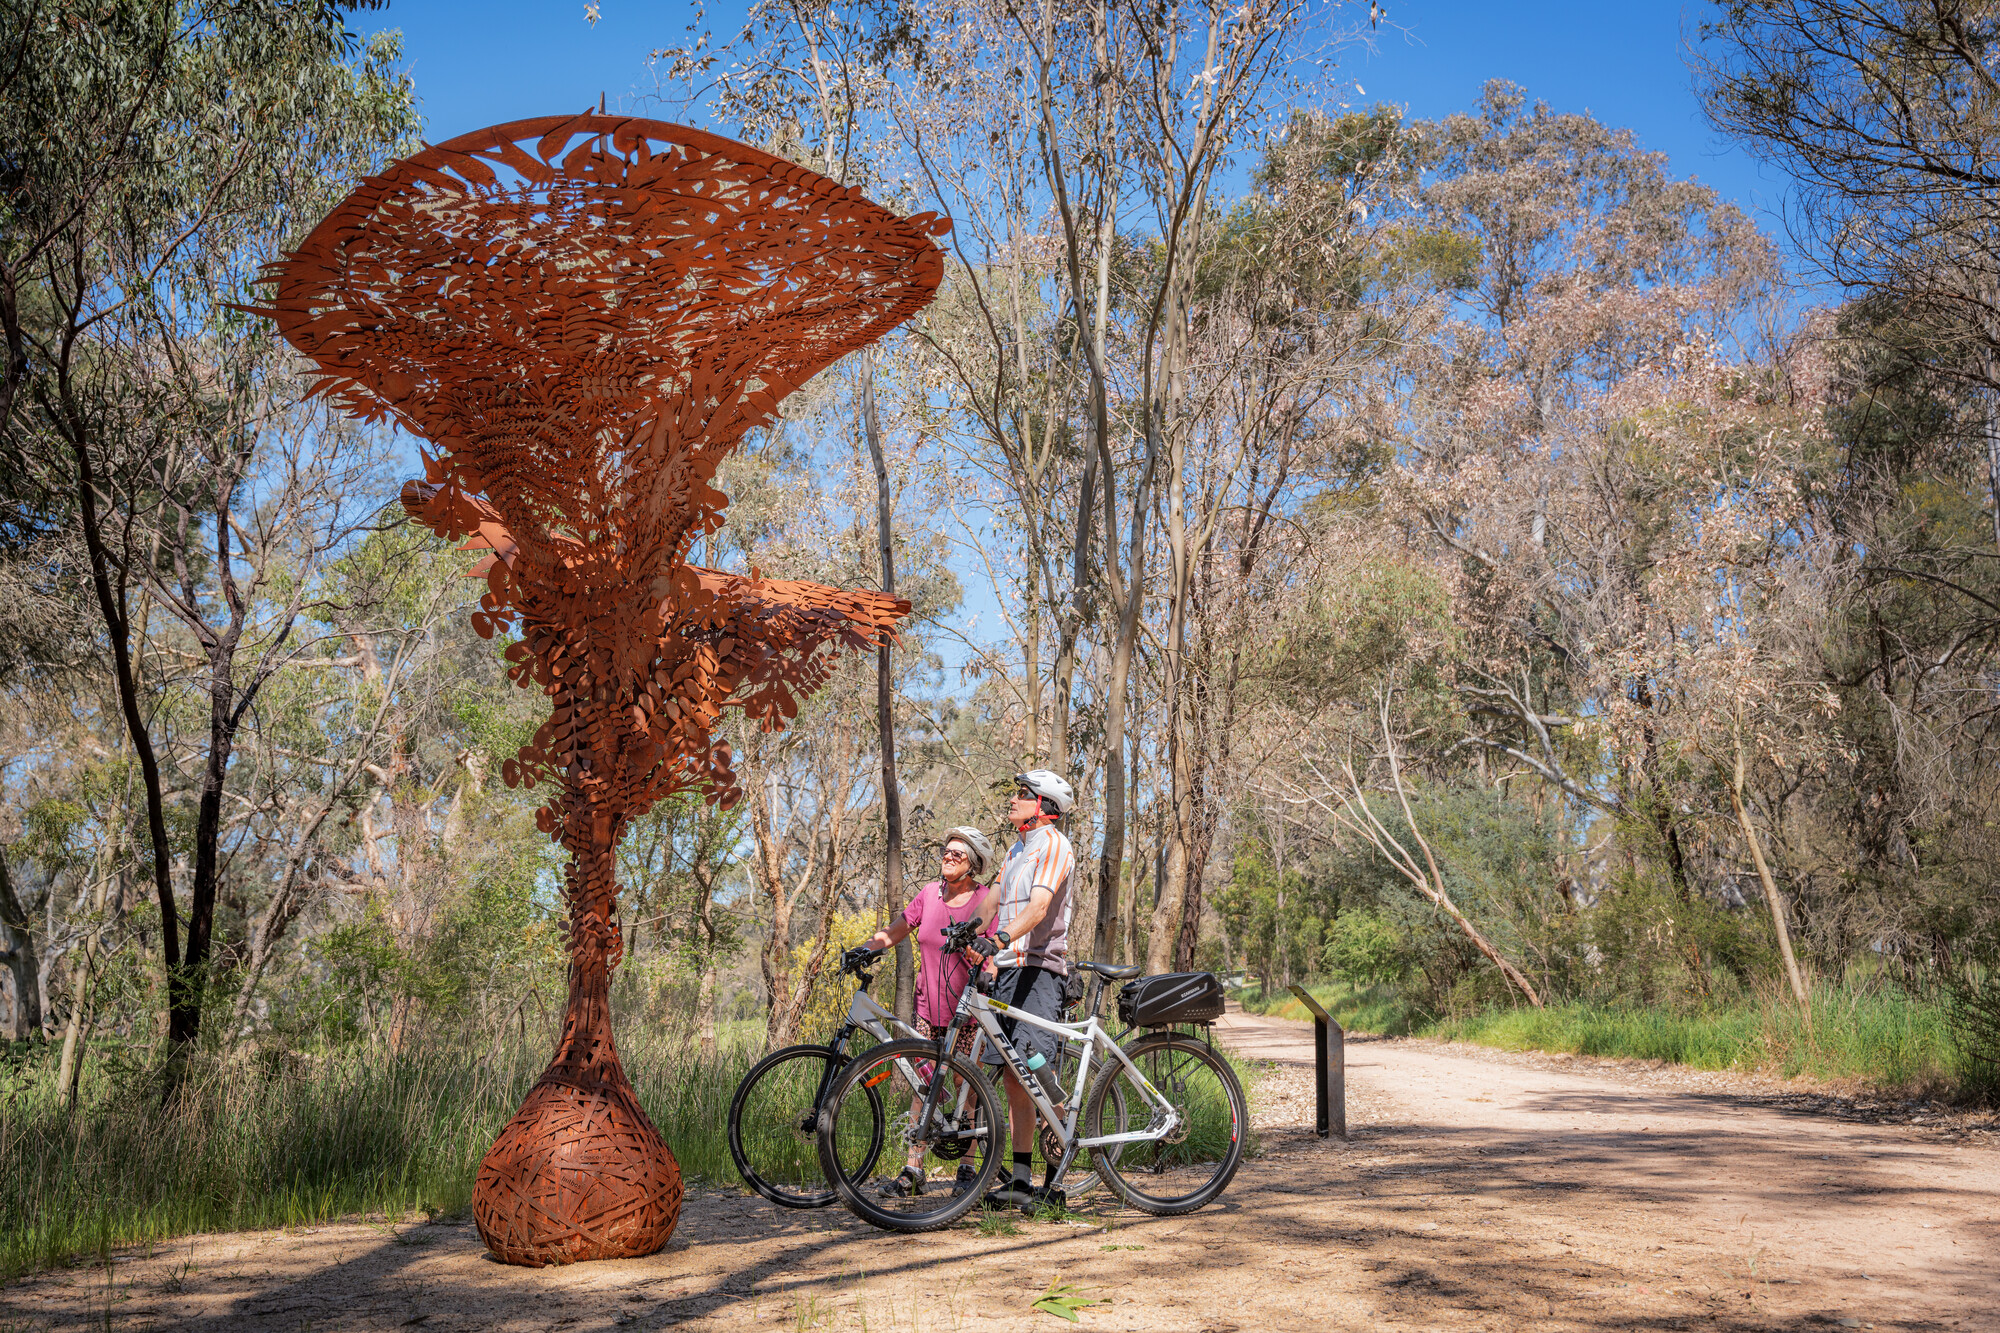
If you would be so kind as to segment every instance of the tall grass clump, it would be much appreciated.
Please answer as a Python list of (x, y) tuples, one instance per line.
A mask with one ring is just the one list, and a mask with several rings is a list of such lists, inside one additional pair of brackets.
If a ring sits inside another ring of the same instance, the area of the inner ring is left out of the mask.
[[(211, 1231), (293, 1226), (349, 1215), (454, 1214), (467, 1207), (478, 1163), (550, 1057), (547, 1042), (517, 1039), (472, 1050), (412, 1041), (401, 1055), (357, 1047), (227, 1065), (195, 1062), (170, 1104), (150, 1079), (100, 1072), (86, 1083), (74, 1112), (59, 1104), (46, 1060), (18, 1068), (0, 1099), (0, 1277), (7, 1278), (123, 1245)], [(736, 1048), (702, 1062), (686, 1046), (649, 1043), (642, 1034), (621, 1049), (639, 1099), (691, 1178), (710, 1181), (734, 1180), (725, 1137), (729, 1099), (753, 1054)]]
[(1923, 1094), (1954, 1095), (1968, 1073), (1942, 1008), (1892, 989), (1866, 993), (1821, 986), (1812, 993), (1811, 1020), (1788, 998), (1763, 998), (1683, 1012), (1575, 1002), (1536, 1010), (1489, 1011), (1425, 1025), (1423, 1034), (1512, 1049), (1652, 1059), (1706, 1069), (1765, 1070), (1788, 1078), (1799, 1076)]

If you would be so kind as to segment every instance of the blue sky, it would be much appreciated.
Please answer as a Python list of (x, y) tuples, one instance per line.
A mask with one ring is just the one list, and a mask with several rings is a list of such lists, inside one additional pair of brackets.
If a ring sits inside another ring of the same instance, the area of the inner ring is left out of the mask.
[[(1346, 47), (1331, 77), (1360, 88), (1352, 101), (1395, 103), (1422, 119), (1470, 108), (1487, 79), (1507, 78), (1559, 111), (1589, 111), (1608, 124), (1630, 128), (1643, 148), (1668, 154), (1671, 172), (1713, 185), (1784, 242), (1775, 214), (1784, 201), (1783, 177), (1736, 150), (1723, 149), (1704, 121), (1691, 87), (1683, 43), (1708, 9), (1705, 4), (1517, 0), (1511, 4), (1457, 0), (1394, 1), (1371, 47)], [(603, 0), (597, 25), (585, 21), (583, 0), (394, 0), (374, 26), (400, 28), (432, 142), (492, 124), (595, 107), (601, 92), (610, 107), (677, 119), (682, 113), (651, 100), (650, 50), (687, 41), (692, 5)], [(1000, 634), (998, 605), (981, 577), (968, 567), (958, 569), (967, 594), (958, 620), (977, 639)], [(743, 0), (713, 0), (706, 26), (732, 36)], [(966, 653), (951, 641), (938, 641), (953, 678)]]
[[(1642, 147), (1667, 153), (1674, 173), (1711, 183), (1775, 232), (1784, 178), (1738, 151), (1723, 149), (1702, 119), (1685, 62), (1683, 42), (1710, 6), (1667, 2), (1612, 4), (1574, 0), (1518, 0), (1511, 4), (1462, 0), (1393, 0), (1372, 51), (1353, 46), (1343, 51), (1335, 77), (1360, 85), (1363, 102), (1392, 102), (1423, 118), (1468, 108), (1487, 78), (1508, 78), (1560, 111), (1590, 111), (1608, 123), (1633, 129)], [(652, 48), (681, 43), (694, 11), (690, 4), (603, 0), (597, 25), (586, 23), (582, 0), (393, 0), (386, 12), (357, 14), (354, 21), (401, 29), (432, 141), (508, 120), (580, 110), (605, 94), (611, 107), (660, 112), (642, 99), (654, 90), (646, 59)], [(740, 0), (719, 0), (709, 6), (709, 26), (721, 30), (741, 9)]]

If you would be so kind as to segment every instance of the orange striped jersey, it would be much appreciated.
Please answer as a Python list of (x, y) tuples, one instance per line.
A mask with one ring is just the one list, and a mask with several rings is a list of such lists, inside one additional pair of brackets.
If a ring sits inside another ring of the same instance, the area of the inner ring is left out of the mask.
[(1008, 923), (1028, 908), (1035, 888), (1046, 889), (1053, 895), (1047, 913), (1026, 939), (1012, 946), (1022, 953), (1024, 962), (1066, 975), (1067, 934), (1077, 857), (1067, 836), (1050, 823), (1017, 838), (1002, 863), (1000, 882), (1002, 892), (998, 928), (1013, 933)]

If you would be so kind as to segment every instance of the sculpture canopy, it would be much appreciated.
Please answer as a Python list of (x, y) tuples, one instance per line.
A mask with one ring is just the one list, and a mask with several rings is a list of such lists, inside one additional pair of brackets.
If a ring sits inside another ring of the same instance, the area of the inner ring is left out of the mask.
[[(950, 226), (929, 213), (903, 219), (851, 189), (768, 153), (684, 126), (588, 113), (520, 121), (475, 132), (426, 149), (362, 182), (273, 273), (278, 288), (270, 311), (285, 336), (320, 366), (319, 391), (363, 419), (392, 418), (443, 449), (452, 487), (493, 500), (518, 539), (532, 516), (590, 542), (606, 517), (633, 500), (634, 476), (684, 453), (720, 456), (816, 372), (879, 337), (929, 304), (942, 277), (942, 256), (929, 238)], [(700, 531), (709, 528), (723, 498), (701, 485), (672, 488)]]

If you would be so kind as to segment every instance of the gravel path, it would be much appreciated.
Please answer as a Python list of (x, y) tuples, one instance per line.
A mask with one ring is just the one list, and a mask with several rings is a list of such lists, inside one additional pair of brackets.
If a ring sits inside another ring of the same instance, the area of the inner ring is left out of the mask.
[(974, 1225), (916, 1238), (881, 1234), (836, 1209), (790, 1214), (736, 1190), (693, 1190), (673, 1243), (648, 1259), (529, 1271), (487, 1261), (469, 1225), (367, 1223), (193, 1238), (30, 1279), (0, 1292), (0, 1333), (78, 1329), (283, 1333), (408, 1329), (542, 1331), (807, 1329), (947, 1333), (1067, 1328), (1029, 1306), (1054, 1281), (1096, 1298), (1077, 1327), (1145, 1333), (1249, 1333), (1253, 1330), (1667, 1330), (2000, 1329), (2000, 1158), (1989, 1123), (1902, 1107), (1900, 1125), (1860, 1104), (1761, 1080), (1595, 1061), (1579, 1072), (1565, 1062), (1405, 1041), (1354, 1040), (1348, 1047), (1350, 1141), (1314, 1136), (1309, 1026), (1231, 1013), (1216, 1034), (1259, 1069), (1252, 1107), (1261, 1147), (1217, 1205), (1185, 1218), (1145, 1218), (1094, 1194), (1068, 1223), (1011, 1222), (1012, 1234), (984, 1234)]
[[(1685, 1245), (1701, 1246), (1772, 1288), (1773, 1306), (1811, 1325), (1816, 1310), (1829, 1327), (1861, 1310), (1876, 1327), (2000, 1327), (2000, 1161), (1994, 1117), (1957, 1114), (1922, 1103), (1843, 1097), (1760, 1077), (1692, 1070), (1648, 1062), (1572, 1059), (1423, 1041), (1358, 1038), (1347, 1042), (1349, 1121), (1358, 1141), (1417, 1148), (1395, 1165), (1360, 1166), (1363, 1177), (1449, 1175), (1468, 1153), (1484, 1159), (1476, 1189), (1461, 1200), (1503, 1199), (1519, 1214), (1617, 1231), (1630, 1241), (1656, 1236), (1663, 1256)], [(1217, 1031), (1238, 1053), (1271, 1062), (1264, 1095), (1294, 1123), (1309, 1124), (1314, 1116), (1311, 1026), (1231, 1011)]]

